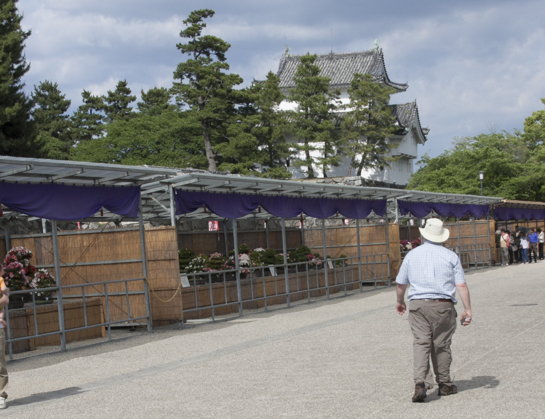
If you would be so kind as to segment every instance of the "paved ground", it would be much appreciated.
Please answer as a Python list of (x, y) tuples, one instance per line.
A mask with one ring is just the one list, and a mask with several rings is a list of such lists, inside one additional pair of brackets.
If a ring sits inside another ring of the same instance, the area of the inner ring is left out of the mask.
[(9, 408), (0, 413), (2, 417), (33, 418), (57, 417), (70, 418), (81, 417), (146, 418), (169, 417), (192, 418), (339, 418), (443, 418), (545, 418), (545, 292), (544, 261), (536, 264), (496, 268), (467, 275), (473, 299), (474, 324), (456, 331), (453, 345), (454, 359), (452, 371), (460, 392), (456, 395), (438, 398), (435, 391), (424, 404), (411, 404), (411, 336), (406, 316), (400, 318), (394, 311), (394, 289), (368, 293), (273, 312), (249, 315), (236, 320), (184, 329), (162, 329), (149, 334), (135, 334), (126, 339), (59, 354), (45, 354), (10, 363)]

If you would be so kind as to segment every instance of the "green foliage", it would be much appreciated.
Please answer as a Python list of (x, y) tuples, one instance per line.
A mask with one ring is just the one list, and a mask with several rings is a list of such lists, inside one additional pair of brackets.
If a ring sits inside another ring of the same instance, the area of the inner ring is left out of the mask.
[[(523, 137), (529, 149), (542, 155), (544, 154), (545, 140), (545, 110), (539, 110), (535, 112), (524, 121), (524, 130)], [(545, 99), (541, 99), (541, 101), (545, 106)], [(542, 158), (541, 161), (545, 161)]]
[(40, 157), (39, 153), (40, 149), (34, 141), (34, 135), (30, 118), (31, 103), (24, 93), (22, 79), (29, 69), (24, 56), (24, 43), (31, 31), (23, 31), (21, 27), (22, 18), (18, 13), (15, 0), (3, 0), (0, 4), (0, 155)]
[(342, 123), (342, 131), (343, 143), (346, 154), (351, 160), (352, 166), (357, 169), (357, 175), (361, 176), (362, 170), (370, 168), (382, 168), (388, 164), (385, 157), (391, 148), (388, 139), (392, 137), (396, 129), (394, 116), (389, 105), (390, 96), (392, 89), (374, 80), (370, 74), (356, 74), (353, 79), (349, 90), (350, 104), (346, 106), (347, 111), (344, 116)]
[(296, 103), (297, 109), (289, 114), (291, 122), (290, 127), (290, 134), (297, 141), (292, 145), (299, 154), (293, 161), (294, 166), (301, 167), (305, 172), (308, 178), (316, 178), (316, 170), (320, 170), (323, 177), (327, 177), (327, 172), (330, 167), (339, 165), (341, 157), (340, 150), (340, 138), (338, 134), (338, 122), (334, 112), (338, 105), (339, 93), (330, 91), (328, 78), (319, 75), (320, 69), (315, 63), (316, 55), (308, 54), (302, 57), (294, 78), (295, 85), (289, 99)]
[(73, 114), (71, 118), (74, 132), (73, 137), (76, 144), (77, 145), (82, 142), (100, 138), (104, 135), (104, 102), (102, 97), (92, 95), (89, 91), (83, 90), (82, 95), (82, 103)]
[(42, 156), (46, 158), (64, 160), (68, 159), (72, 142), (72, 128), (67, 111), (71, 103), (59, 89), (58, 84), (48, 81), (44, 81), (34, 88), (32, 99), (33, 106), (32, 111), (32, 117), (35, 124), (37, 142), (42, 146)]
[(240, 254), (244, 253), (248, 254), (250, 253), (250, 249), (248, 245), (244, 243), (243, 243), (239, 245), (238, 252)]
[(123, 80), (117, 83), (115, 90), (107, 92), (106, 96), (103, 98), (106, 121), (111, 122), (118, 120), (128, 120), (133, 114), (130, 104), (136, 100), (136, 96), (131, 95), (132, 92), (128, 85), (127, 81)]
[(312, 255), (312, 253), (310, 249), (306, 246), (301, 246), (290, 252), (289, 251), (288, 262), (291, 263), (302, 262), (306, 262), (309, 260), (308, 255)]
[(184, 271), (187, 266), (191, 260), (195, 257), (195, 253), (190, 249), (186, 248), (180, 248), (178, 254), (179, 252), (179, 259), (180, 271)]
[(157, 115), (145, 114), (137, 114), (128, 120), (120, 119), (106, 125), (106, 137), (79, 143), (72, 153), (72, 159), (77, 160), (134, 165), (140, 165), (147, 164), (159, 166), (204, 168), (207, 164), (197, 137), (199, 128), (195, 121), (188, 114), (175, 111), (168, 111)]
[(170, 111), (174, 111), (175, 107), (170, 103), (171, 99), (171, 94), (169, 90), (165, 88), (151, 88), (146, 92), (142, 90), (141, 93), (141, 101), (137, 103), (138, 110), (142, 114), (155, 115), (159, 115), (164, 112)]
[(536, 152), (531, 153), (526, 142), (520, 135), (504, 133), (492, 133), (466, 138), (459, 141), (452, 150), (447, 151), (435, 158), (424, 156), (420, 163), (424, 166), (416, 172), (409, 182), (408, 188), (428, 191), (480, 195), (479, 171), (484, 171), (483, 190), (483, 195), (503, 197), (510, 199), (541, 200), (545, 199), (545, 174), (542, 168), (542, 163), (538, 161), (540, 154)]

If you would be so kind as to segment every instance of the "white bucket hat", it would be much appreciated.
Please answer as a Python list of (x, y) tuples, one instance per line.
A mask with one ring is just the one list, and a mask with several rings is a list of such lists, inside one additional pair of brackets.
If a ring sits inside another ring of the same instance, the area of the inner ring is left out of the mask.
[(443, 227), (443, 222), (439, 219), (433, 218), (423, 220), (423, 227), (420, 227), (419, 230), (422, 236), (427, 240), (436, 243), (442, 243), (448, 240), (450, 234), (449, 230)]

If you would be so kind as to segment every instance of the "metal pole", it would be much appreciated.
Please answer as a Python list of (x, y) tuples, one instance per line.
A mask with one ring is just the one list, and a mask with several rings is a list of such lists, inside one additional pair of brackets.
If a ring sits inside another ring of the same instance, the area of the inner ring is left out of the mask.
[(304, 224), (304, 216), (305, 215), (301, 214), (300, 218), (300, 222), (301, 240), (301, 245), (303, 246), (305, 245), (305, 241)]
[(231, 219), (232, 227), (233, 231), (234, 259), (236, 272), (235, 273), (236, 277), (237, 295), (238, 302), (239, 306), (239, 315), (243, 314), (242, 294), (241, 285), (240, 268), (238, 252), (238, 234), (237, 219)]
[(51, 233), (53, 248), (53, 252), (56, 284), (58, 288), (57, 291), (57, 300), (58, 314), (60, 335), (61, 345), (61, 351), (66, 351), (66, 338), (65, 323), (64, 314), (63, 297), (61, 276), (61, 272), (58, 242), (57, 229), (57, 224), (55, 220), (51, 220), (51, 227), (52, 231)]
[[(390, 229), (389, 224), (388, 215), (386, 212), (385, 221), (385, 236), (386, 240), (387, 260), (387, 270), (388, 286), (392, 285), (391, 284), (391, 265), (390, 250), (391, 252), (390, 243)], [(376, 280), (375, 282), (375, 288), (376, 286)]]
[(326, 233), (325, 219), (322, 219), (322, 244), (324, 272), (324, 278), (326, 290), (326, 295), (329, 300), (329, 285), (328, 276), (327, 255)]
[(269, 221), (268, 219), (264, 221), (265, 225), (265, 248), (268, 249), (270, 248), (270, 244), (269, 229)]
[(227, 257), (229, 253), (228, 238), (228, 231), (227, 233), (228, 228), (228, 224), (226, 219), (222, 220), (223, 229), (224, 243), (224, 253)]
[(150, 331), (152, 330), (152, 316), (150, 296), (150, 290), (148, 282), (148, 268), (147, 259), (145, 231), (143, 218), (142, 205), (142, 201), (140, 197), (139, 210), (139, 229), (141, 250), (142, 264), (142, 274), (144, 282), (145, 301), (146, 307), (146, 314), (148, 318), (147, 330)]
[(287, 306), (290, 307), (291, 305), (291, 301), (290, 288), (288, 268), (287, 247), (285, 219), (281, 218), (281, 229), (282, 241), (283, 263), (284, 267), (285, 287), (287, 299)]
[(363, 291), (363, 287), (362, 266), (362, 251), (361, 247), (360, 226), (360, 221), (358, 217), (356, 220), (356, 231), (357, 243), (358, 265), (358, 276), (360, 288), (360, 291)]
[(169, 183), (170, 206), (170, 216), (171, 226), (176, 226), (175, 209), (174, 189), (173, 185)]

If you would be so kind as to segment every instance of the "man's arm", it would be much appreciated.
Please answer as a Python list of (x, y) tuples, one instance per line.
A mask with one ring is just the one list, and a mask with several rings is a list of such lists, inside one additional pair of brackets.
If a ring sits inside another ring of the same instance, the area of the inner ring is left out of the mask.
[(464, 311), (461, 315), (461, 319), (463, 319), (462, 326), (466, 326), (470, 324), (472, 320), (472, 313), (469, 290), (466, 283), (460, 283), (456, 285), (457, 291), (464, 307)]
[(0, 290), (1, 295), (0, 300), (0, 324), (1, 324), (5, 327), (7, 327), (6, 320), (5, 322), (4, 315), (4, 308), (8, 303), (9, 305), (9, 291), (7, 288), (3, 288), (5, 289)]
[(401, 315), (405, 314), (406, 309), (406, 305), (404, 299), (405, 291), (408, 285), (404, 284), (397, 284), (396, 289), (396, 295), (397, 299), (396, 306), (396, 311)]

